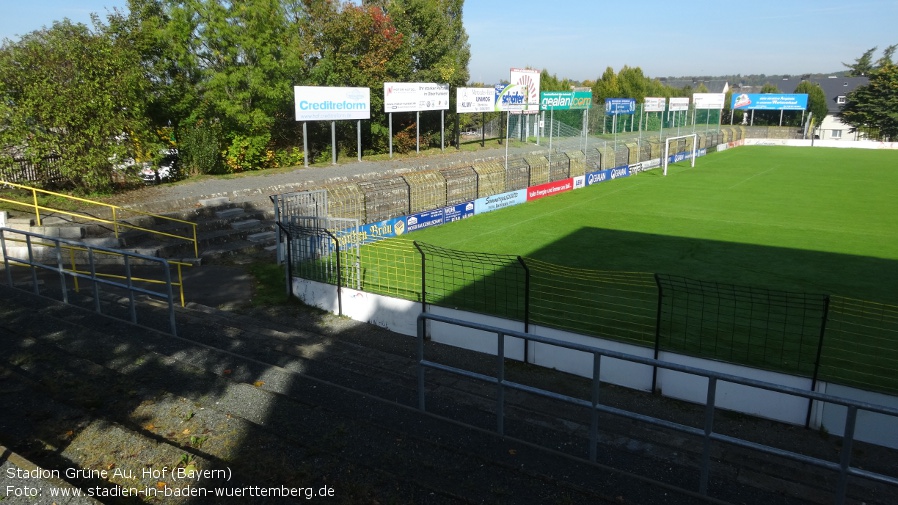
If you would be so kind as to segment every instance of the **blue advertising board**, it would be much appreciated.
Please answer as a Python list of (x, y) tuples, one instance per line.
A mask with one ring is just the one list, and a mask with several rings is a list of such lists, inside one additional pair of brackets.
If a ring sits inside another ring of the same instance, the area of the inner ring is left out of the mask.
[(763, 94), (733, 94), (730, 107), (734, 110), (806, 110), (808, 105), (808, 94), (784, 94), (767, 93)]
[(407, 216), (406, 221), (406, 228), (407, 232), (411, 232), (429, 227), (443, 224), (445, 221), (445, 216), (444, 209), (437, 209)]
[[(681, 161), (688, 160), (692, 158), (692, 151), (686, 151), (673, 154), (668, 156), (668, 163), (676, 163)], [(707, 148), (696, 149), (696, 157), (706, 156), (707, 152)]]
[(443, 208), (445, 222), (452, 222), (471, 217), (475, 214), (475, 205), (473, 201), (467, 202)]
[(627, 98), (605, 98), (605, 114), (634, 114), (636, 110), (636, 103), (635, 99)]
[(400, 217), (378, 222), (361, 225), (356, 228), (350, 228), (339, 231), (337, 235), (341, 238), (341, 242), (345, 244), (355, 244), (362, 245), (370, 243), (383, 238), (389, 238), (404, 235), (407, 231), (407, 217)]
[(479, 214), (527, 202), (527, 190), (521, 190), (513, 191), (481, 198), (475, 199), (474, 214)]
[(629, 167), (625, 165), (622, 166), (604, 170), (587, 173), (585, 177), (587, 186), (622, 177), (626, 177), (630, 175)]

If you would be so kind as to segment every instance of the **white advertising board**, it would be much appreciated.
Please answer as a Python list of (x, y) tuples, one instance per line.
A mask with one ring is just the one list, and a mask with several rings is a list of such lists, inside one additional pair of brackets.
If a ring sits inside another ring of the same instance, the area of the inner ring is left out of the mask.
[(524, 114), (535, 114), (539, 113), (540, 103), (540, 70), (530, 69), (510, 68), (510, 84), (517, 85), (526, 90), (525, 95), (524, 105), (522, 110)]
[(666, 99), (663, 97), (646, 97), (644, 100), (644, 112), (663, 112), (666, 108)]
[(462, 113), (494, 112), (495, 91), (493, 87), (485, 87), (483, 88), (457, 88), (456, 113)]
[(385, 112), (404, 112), (444, 110), (449, 110), (449, 85), (437, 83), (407, 83), (385, 82), (384, 87), (384, 104)]
[(687, 111), (689, 107), (689, 103), (690, 99), (687, 97), (673, 97), (669, 99), (669, 111)]
[(725, 98), (725, 93), (693, 93), (693, 102), (696, 109), (722, 110), (724, 108)]
[(296, 121), (351, 120), (370, 119), (370, 89), (359, 87), (336, 87), (294, 86)]

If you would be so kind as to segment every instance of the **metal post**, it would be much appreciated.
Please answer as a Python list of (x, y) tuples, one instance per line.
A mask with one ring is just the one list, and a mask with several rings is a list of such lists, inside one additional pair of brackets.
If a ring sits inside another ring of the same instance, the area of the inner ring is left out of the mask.
[(392, 128), (392, 112), (391, 112), (389, 113), (388, 114), (388, 126), (389, 134), (388, 132), (389, 140), (389, 158), (392, 158), (393, 154)]
[(336, 132), (335, 121), (331, 121), (331, 127), (332, 149), (332, 164), (336, 166), (337, 160), (337, 153)]
[(590, 448), (589, 449), (589, 461), (595, 463), (597, 459), (598, 429), (598, 420), (599, 412), (597, 408), (600, 398), (600, 386), (601, 354), (597, 353), (593, 353), (593, 376), (591, 394), (591, 417), (589, 437)]
[(701, 468), (700, 489), (700, 495), (707, 496), (708, 492), (708, 484), (710, 469), (711, 434), (713, 433), (713, 427), (717, 379), (709, 376), (705, 413), (703, 447)]
[(497, 346), (497, 362), (498, 366), (497, 375), (497, 432), (500, 436), (504, 436), (504, 399), (505, 401), (504, 388), (505, 372), (504, 368), (505, 346), (505, 334), (499, 331)]
[(417, 323), (417, 350), (418, 368), (417, 372), (418, 390), (418, 407), (422, 412), (426, 410), (425, 399), (425, 367), (421, 364), (424, 360), (424, 337), (425, 333), (424, 329), (426, 324), (424, 318), (418, 318)]
[[(821, 361), (823, 344), (830, 303), (830, 297), (828, 294), (824, 299), (823, 313), (818, 341), (818, 345), (812, 377), (811, 391), (816, 391)], [(813, 399), (808, 399), (808, 405), (805, 428), (810, 428), (810, 424), (813, 404)]]
[(361, 162), (362, 160), (362, 148), (361, 125), (361, 120), (357, 120), (357, 147), (358, 161)]
[(304, 165), (307, 169), (309, 166), (309, 160), (308, 141), (307, 126), (307, 122), (304, 121), (302, 124), (303, 136), (304, 158)]
[(445, 152), (445, 111), (441, 109), (441, 152)]
[[(656, 273), (654, 276), (658, 290), (658, 297), (656, 313), (656, 330), (654, 350), (653, 359), (659, 360), (660, 346), (661, 320), (663, 291), (660, 281), (660, 276)], [(657, 366), (653, 366), (652, 385), (651, 392), (656, 393), (657, 391)]]
[(840, 505), (844, 504), (847, 487), (848, 472), (852, 455), (852, 449), (856, 422), (857, 414), (857, 407), (852, 405), (847, 407), (845, 427), (841, 451), (839, 480), (838, 481), (836, 493), (836, 504)]
[(420, 132), (420, 111), (416, 111), (416, 153), (420, 153), (420, 135), (419, 130)]

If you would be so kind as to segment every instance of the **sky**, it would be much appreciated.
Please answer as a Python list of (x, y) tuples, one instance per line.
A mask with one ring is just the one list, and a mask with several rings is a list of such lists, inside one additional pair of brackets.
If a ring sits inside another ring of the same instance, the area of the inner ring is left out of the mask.
[[(623, 66), (640, 67), (648, 77), (829, 73), (843, 70), (870, 48), (878, 47), (874, 60), (889, 45), (898, 44), (898, 0), (756, 0), (736, 4), (705, 0), (682, 2), (667, 0), (632, 0), (622, 3), (597, 0), (516, 0), (509, 2), (489, 0), (466, 0), (462, 14), (471, 49), (470, 81), (490, 84), (509, 79), (509, 68), (534, 68), (577, 81), (598, 79), (608, 66), (618, 72)], [(92, 11), (103, 16), (115, 6), (125, 11), (127, 0), (0, 0), (0, 38), (14, 39), (64, 18), (89, 24)]]

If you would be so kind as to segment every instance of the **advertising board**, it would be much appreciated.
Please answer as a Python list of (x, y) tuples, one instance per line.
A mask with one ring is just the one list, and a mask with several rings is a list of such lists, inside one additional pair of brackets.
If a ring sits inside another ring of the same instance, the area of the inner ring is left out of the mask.
[(724, 109), (725, 99), (725, 93), (694, 93), (692, 97), (695, 109), (720, 110)]
[(475, 215), (500, 209), (527, 202), (527, 190), (517, 190), (500, 194), (479, 198), (474, 201), (474, 211)]
[(385, 112), (403, 112), (445, 110), (449, 110), (449, 85), (437, 83), (406, 83), (384, 82), (384, 106)]
[(456, 113), (478, 113), (493, 112), (495, 109), (495, 92), (494, 88), (488, 87), (482, 88), (457, 88)]
[(592, 102), (592, 95), (591, 91), (554, 91), (550, 92), (540, 92), (540, 110), (575, 110), (590, 109)]
[(518, 110), (528, 114), (535, 114), (539, 112), (540, 78), (541, 74), (539, 70), (531, 69), (511, 68), (509, 81), (511, 84), (520, 86), (524, 90), (525, 96), (525, 104), (523, 108)]
[(630, 174), (629, 167), (625, 165), (622, 166), (604, 170), (587, 173), (585, 176), (587, 186), (622, 177), (628, 177)]
[(741, 94), (732, 96), (731, 106), (733, 110), (806, 110), (808, 103), (808, 94), (784, 94), (766, 93), (764, 94)]
[(530, 201), (542, 198), (564, 192), (574, 189), (574, 182), (572, 178), (568, 178), (562, 180), (550, 182), (535, 186), (527, 187), (527, 200)]
[(668, 110), (673, 112), (682, 111), (687, 111), (689, 108), (689, 97), (673, 97), (669, 99), (669, 106)]
[(646, 97), (644, 100), (644, 112), (661, 112), (665, 111), (666, 107), (666, 98), (662, 97)]
[(620, 114), (634, 114), (636, 109), (635, 99), (627, 98), (605, 98), (605, 114), (617, 115)]
[(350, 120), (370, 119), (370, 89), (359, 87), (336, 87), (294, 86), (296, 121)]

